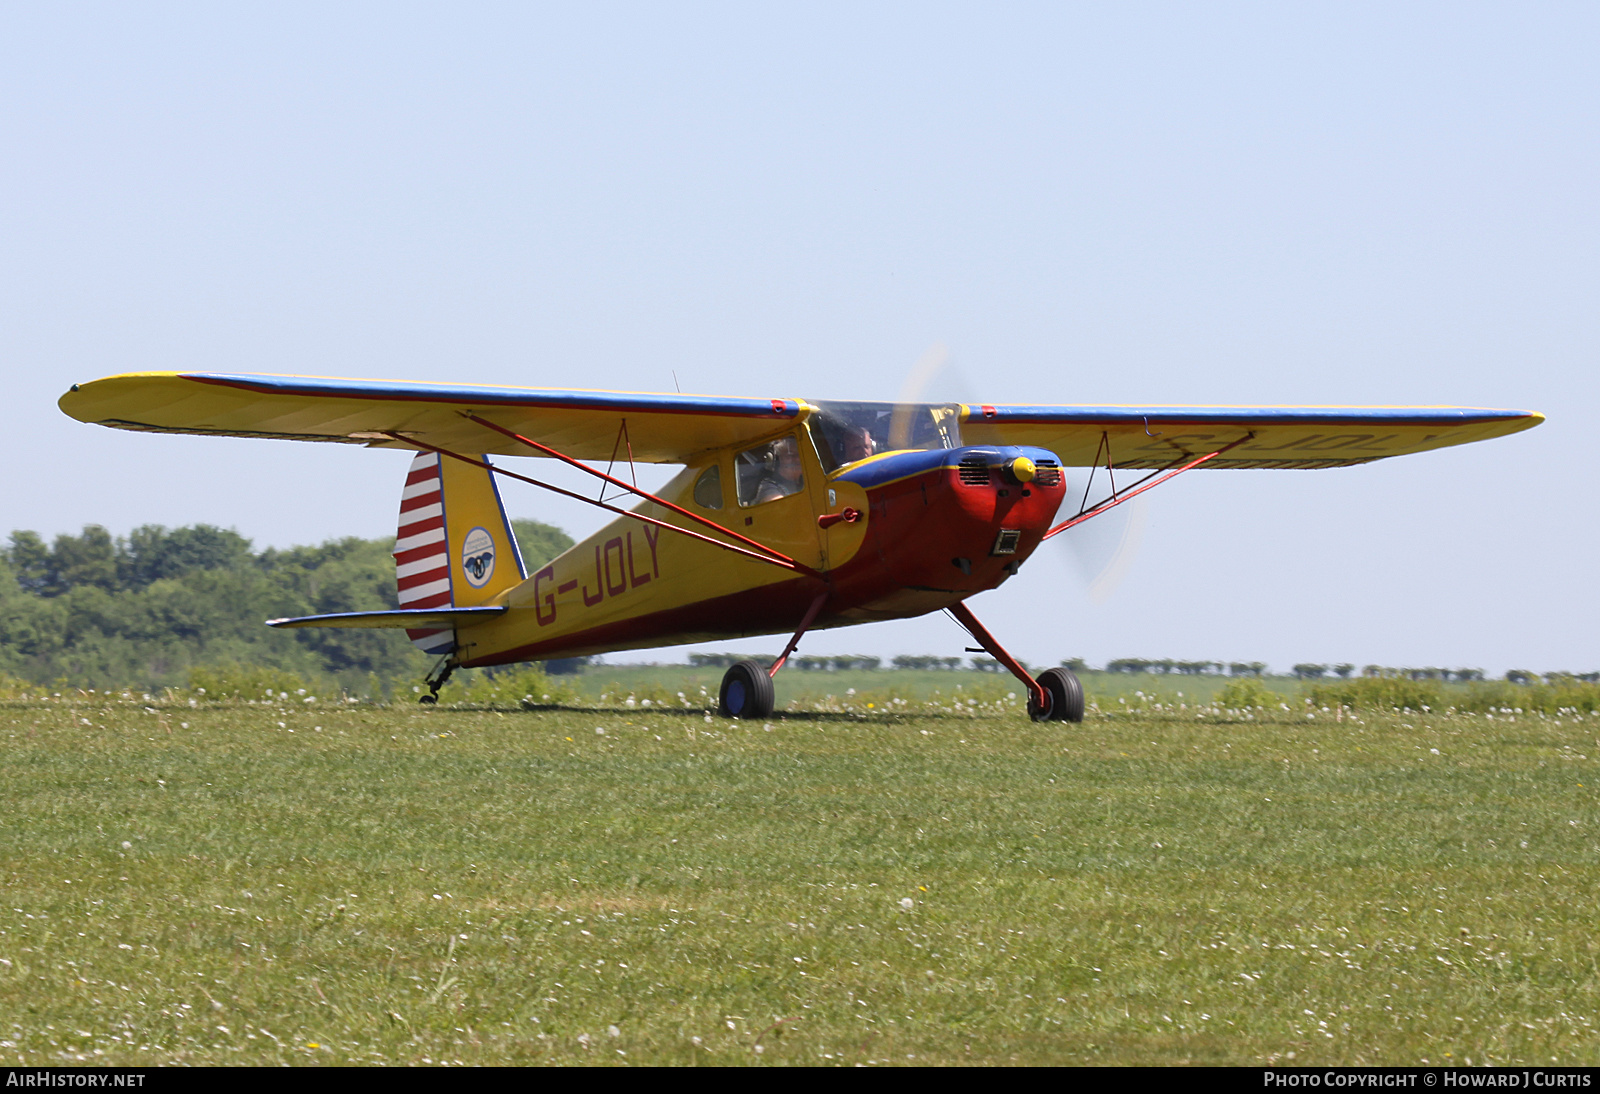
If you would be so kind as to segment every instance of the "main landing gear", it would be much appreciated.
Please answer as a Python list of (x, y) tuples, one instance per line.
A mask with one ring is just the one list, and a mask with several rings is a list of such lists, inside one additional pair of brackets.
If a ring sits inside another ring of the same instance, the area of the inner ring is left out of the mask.
[[(1072, 671), (1063, 667), (1044, 670), (1036, 679), (1004, 650), (964, 604), (958, 603), (948, 610), (990, 655), (1012, 672), (1028, 689), (1028, 713), (1034, 721), (1083, 722), (1085, 701), (1081, 682)], [(817, 596), (784, 651), (769, 668), (763, 668), (757, 661), (747, 660), (736, 663), (727, 670), (720, 687), (718, 712), (723, 717), (746, 719), (764, 718), (771, 714), (775, 706), (773, 678), (798, 645), (801, 637), (815, 620), (827, 598), (826, 591)]]
[(1077, 723), (1083, 721), (1085, 704), (1081, 681), (1067, 668), (1048, 669), (1035, 678), (1004, 650), (964, 603), (958, 603), (948, 610), (979, 643), (981, 647), (1003, 665), (1028, 688), (1028, 712), (1033, 721), (1061, 721)]
[(817, 594), (786, 647), (770, 667), (764, 668), (753, 660), (741, 661), (730, 667), (723, 679), (719, 692), (719, 716), (742, 719), (765, 718), (773, 712), (775, 705), (773, 678), (797, 647), (801, 638), (814, 621), (828, 598), (829, 592), (825, 590)]
[(1084, 719), (1085, 700), (1081, 682), (1071, 670), (1064, 668), (1051, 668), (1039, 674), (1036, 680), (1050, 697), (1050, 707), (1041, 714), (1030, 707), (1030, 715), (1037, 721), (1063, 721), (1077, 723)]
[(771, 714), (775, 705), (775, 688), (768, 670), (753, 660), (744, 660), (732, 665), (723, 678), (719, 693), (719, 714), (724, 717), (747, 719), (764, 718)]

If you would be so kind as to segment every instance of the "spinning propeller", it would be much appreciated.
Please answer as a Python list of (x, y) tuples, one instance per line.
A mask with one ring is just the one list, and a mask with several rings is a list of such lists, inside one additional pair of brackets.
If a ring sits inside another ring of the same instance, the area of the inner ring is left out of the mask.
[[(1147, 498), (1142, 495), (1053, 538), (1055, 557), (1060, 558), (1079, 580), (1093, 604), (1108, 601), (1132, 567), (1144, 535), (1147, 521)], [(936, 401), (930, 394), (953, 402), (974, 403), (971, 385), (951, 361), (947, 347), (936, 342), (909, 368), (897, 398), (902, 405)], [(1057, 520), (1072, 516), (1080, 503), (1091, 505), (1109, 493), (1110, 483), (1103, 467), (1094, 473), (1090, 495), (1084, 503), (1085, 489), (1091, 486), (1089, 469), (1067, 469), (1067, 499)], [(1129, 482), (1138, 473), (1129, 472)]]

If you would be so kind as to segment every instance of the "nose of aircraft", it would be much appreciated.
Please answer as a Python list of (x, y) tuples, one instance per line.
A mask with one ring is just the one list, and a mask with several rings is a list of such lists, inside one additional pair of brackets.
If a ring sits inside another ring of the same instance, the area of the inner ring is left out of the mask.
[(875, 560), (884, 579), (900, 588), (967, 595), (994, 587), (1016, 572), (1041, 541), (1064, 497), (1065, 485), (1058, 459), (1050, 451), (1034, 448), (979, 446), (958, 449), (890, 454), (846, 470), (837, 476), (865, 487), (870, 505), (867, 549), (862, 552)]
[(1046, 450), (977, 447), (955, 450), (954, 466), (946, 465), (939, 500), (941, 536), (950, 554), (947, 566), (968, 579), (955, 587), (975, 591), (993, 587), (1015, 572), (1038, 545), (1064, 497), (1064, 479), (1057, 458)]

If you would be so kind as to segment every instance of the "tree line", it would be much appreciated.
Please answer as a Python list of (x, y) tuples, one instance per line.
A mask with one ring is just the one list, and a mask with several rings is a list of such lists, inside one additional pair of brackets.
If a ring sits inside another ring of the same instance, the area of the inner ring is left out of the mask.
[[(1108, 661), (1101, 672), (1120, 674), (1164, 674), (1259, 678), (1269, 674), (1269, 665), (1261, 661), (1244, 662), (1192, 661), (1168, 659), (1120, 658)], [(1359, 678), (1449, 682), (1485, 682), (1486, 676), (1482, 669), (1407, 668), (1367, 664), (1360, 669)], [(902, 655), (892, 658), (888, 666), (898, 670), (1007, 672), (999, 662), (987, 656), (964, 657), (929, 655)], [(857, 655), (803, 656), (791, 658), (787, 665), (805, 671), (873, 671), (884, 667), (879, 657)], [(1528, 670), (1510, 670), (1502, 678), (1513, 684), (1600, 682), (1600, 672), (1579, 673), (1567, 671), (1539, 673)], [(1297, 663), (1288, 674), (1303, 681), (1357, 678), (1354, 663)], [(688, 660), (692, 667), (724, 668), (743, 660), (771, 663), (777, 654), (722, 653), (689, 653)], [(1059, 664), (1076, 672), (1095, 672), (1081, 657), (1061, 660)], [(1036, 667), (1019, 660), (1024, 667), (1034, 672)]]
[[(0, 554), (0, 672), (36, 684), (154, 688), (183, 685), (194, 668), (232, 664), (276, 669), (310, 678), (328, 678), (352, 690), (368, 692), (422, 676), (432, 662), (397, 631), (311, 628), (281, 631), (263, 626), (266, 618), (398, 608), (391, 539), (343, 538), (315, 546), (258, 549), (237, 532), (206, 525), (170, 529), (150, 524), (117, 538), (102, 526), (89, 525), (79, 535), (61, 534), (48, 543), (33, 531), (14, 531)], [(559, 529), (532, 521), (515, 521), (515, 528), (526, 562), (539, 565), (572, 544)]]
[(1166, 659), (1119, 658), (1108, 662), (1104, 671), (1111, 673), (1142, 673), (1200, 675), (1222, 675), (1260, 677), (1268, 667), (1265, 662), (1247, 662), (1189, 661)]
[[(15, 531), (0, 552), (0, 672), (34, 684), (156, 688), (185, 684), (193, 669), (229, 665), (276, 669), (310, 678), (328, 678), (353, 691), (371, 693), (404, 681), (407, 687), (432, 664), (397, 631), (320, 629), (274, 630), (263, 625), (267, 618), (396, 608), (397, 603), (391, 539), (343, 538), (314, 546), (257, 549), (239, 533), (203, 524), (173, 529), (148, 524), (118, 538), (96, 524), (76, 535), (60, 534), (49, 543), (33, 531)], [(1267, 672), (1266, 663), (1119, 658), (1106, 663), (1105, 672), (1258, 677)], [(516, 520), (514, 526), (529, 572), (572, 545), (561, 529), (529, 520)], [(1368, 664), (1359, 670), (1362, 678), (1450, 682), (1483, 682), (1482, 669), (1406, 668)], [(893, 669), (996, 672), (1004, 669), (990, 657), (900, 655), (888, 662)], [(875, 671), (885, 667), (881, 658), (866, 655), (800, 655), (789, 664), (805, 672)], [(1510, 684), (1600, 682), (1598, 672), (1548, 672), (1514, 669), (1503, 676)], [(1354, 664), (1294, 664), (1291, 674), (1305, 681), (1353, 677)], [(733, 653), (692, 653), (688, 660), (694, 667), (725, 667), (752, 655)], [(1060, 662), (1077, 672), (1090, 669), (1080, 657)], [(553, 672), (578, 665), (551, 663)]]

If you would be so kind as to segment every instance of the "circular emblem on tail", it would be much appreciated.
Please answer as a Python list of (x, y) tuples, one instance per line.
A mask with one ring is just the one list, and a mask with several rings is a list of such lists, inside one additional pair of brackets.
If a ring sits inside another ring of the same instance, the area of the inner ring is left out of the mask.
[(496, 550), (493, 536), (483, 527), (475, 527), (467, 533), (463, 541), (461, 563), (468, 583), (475, 588), (481, 588), (489, 581), (494, 571)]

